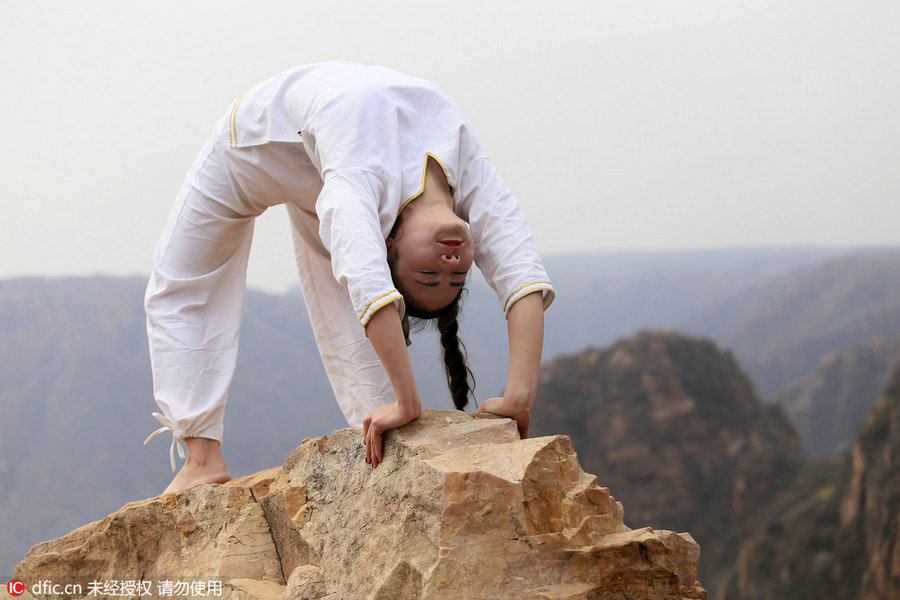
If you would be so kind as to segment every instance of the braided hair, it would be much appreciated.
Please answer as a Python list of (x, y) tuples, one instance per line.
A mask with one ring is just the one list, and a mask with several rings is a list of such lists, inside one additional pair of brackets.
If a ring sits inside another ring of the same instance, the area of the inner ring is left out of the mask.
[(434, 322), (439, 332), (444, 366), (448, 384), (454, 405), (457, 409), (462, 410), (467, 406), (470, 394), (475, 386), (474, 376), (466, 361), (466, 349), (458, 334), (458, 319), (460, 311), (460, 303), (463, 292), (462, 289), (452, 303), (441, 310), (429, 312), (419, 310), (408, 304), (402, 323), (404, 335), (408, 346), (411, 342), (409, 338), (411, 318), (414, 331), (421, 330), (429, 322)]

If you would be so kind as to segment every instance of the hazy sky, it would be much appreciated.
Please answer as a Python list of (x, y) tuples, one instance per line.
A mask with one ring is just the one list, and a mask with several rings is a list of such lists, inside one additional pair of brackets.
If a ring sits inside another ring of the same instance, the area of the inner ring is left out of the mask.
[[(148, 274), (153, 247), (182, 178), (220, 115), (251, 84), (295, 64), (341, 59), (388, 66), (437, 82), (470, 118), (507, 183), (519, 198), (543, 253), (787, 245), (899, 245), (900, 237), (900, 4), (896, 0), (608, 1), (455, 0), (451, 2), (393, 1), (251, 1), (3, 0), (0, 4), (0, 112), (7, 141), (0, 149), (0, 191), (2, 198), (0, 278), (28, 275)], [(296, 282), (286, 214), (281, 206), (259, 219), (249, 277), (251, 285), (279, 292)]]

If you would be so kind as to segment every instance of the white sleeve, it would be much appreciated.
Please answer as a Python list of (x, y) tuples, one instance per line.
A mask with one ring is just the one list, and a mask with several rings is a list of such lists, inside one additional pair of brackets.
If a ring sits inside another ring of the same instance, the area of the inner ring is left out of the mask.
[(468, 166), (461, 177), (461, 214), (469, 223), (475, 243), (475, 262), (497, 295), (506, 316), (515, 302), (533, 292), (542, 292), (545, 310), (552, 303), (555, 293), (537, 251), (531, 231), (515, 198), (503, 183), (499, 175), (487, 158), (480, 158)]
[(316, 203), (316, 211), (320, 221), (319, 234), (325, 247), (330, 253), (333, 273), (336, 280), (348, 289), (354, 309), (361, 324), (365, 326), (376, 311), (390, 303), (395, 302), (402, 315), (404, 309), (403, 298), (393, 284), (388, 265), (385, 241), (381, 230), (378, 203), (381, 184), (377, 178), (364, 171), (353, 171), (329, 177), (325, 182)]

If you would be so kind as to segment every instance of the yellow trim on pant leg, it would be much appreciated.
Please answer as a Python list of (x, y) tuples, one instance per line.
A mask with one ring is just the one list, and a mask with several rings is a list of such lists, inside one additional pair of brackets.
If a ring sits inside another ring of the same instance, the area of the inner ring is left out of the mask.
[(236, 115), (239, 106), (243, 100), (255, 86), (255, 84), (249, 88), (239, 97), (233, 102), (229, 115), (229, 133), (230, 147), (233, 149), (237, 147)]

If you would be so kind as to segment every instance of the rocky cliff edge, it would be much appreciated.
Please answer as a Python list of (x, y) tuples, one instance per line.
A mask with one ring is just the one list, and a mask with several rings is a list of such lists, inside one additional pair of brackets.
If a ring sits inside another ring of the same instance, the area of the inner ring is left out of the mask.
[(561, 600), (588, 598), (705, 599), (707, 595), (696, 580), (700, 549), (689, 534), (624, 526), (622, 506), (590, 475), (582, 472), (569, 437), (553, 436), (520, 440), (514, 423), (508, 419), (482, 418), (456, 411), (426, 410), (419, 419), (386, 435), (384, 462), (375, 470), (364, 463), (361, 430), (349, 428), (303, 442), (281, 466), (220, 485), (202, 485), (183, 492), (132, 503), (105, 518), (33, 547), (14, 572), (26, 587), (22, 598), (159, 598), (212, 597), (238, 600), (313, 599), (343, 600), (464, 599), (525, 598)]

